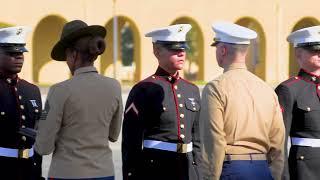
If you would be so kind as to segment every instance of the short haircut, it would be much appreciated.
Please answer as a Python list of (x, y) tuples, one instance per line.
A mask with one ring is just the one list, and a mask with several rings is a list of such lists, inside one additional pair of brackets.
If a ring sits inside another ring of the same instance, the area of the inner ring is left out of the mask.
[(238, 44), (224, 43), (224, 44), (228, 50), (228, 52), (229, 56), (233, 57), (238, 53), (239, 53), (243, 54), (247, 52), (249, 45), (247, 44)]

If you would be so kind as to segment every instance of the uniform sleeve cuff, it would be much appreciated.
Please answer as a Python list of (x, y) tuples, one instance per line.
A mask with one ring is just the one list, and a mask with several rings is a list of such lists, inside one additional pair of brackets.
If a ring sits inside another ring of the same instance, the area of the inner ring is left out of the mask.
[(118, 141), (116, 140), (118, 139), (114, 139), (110, 137), (109, 138), (108, 137), (109, 141), (114, 142)]

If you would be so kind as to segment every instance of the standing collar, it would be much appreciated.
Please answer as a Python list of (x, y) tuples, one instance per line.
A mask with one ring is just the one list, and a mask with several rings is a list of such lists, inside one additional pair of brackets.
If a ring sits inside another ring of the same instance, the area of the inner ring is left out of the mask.
[(310, 82), (310, 81), (314, 83), (319, 84), (320, 82), (320, 76), (318, 76), (303, 69), (301, 69), (298, 74), (298, 76), (305, 80)]
[(170, 75), (169, 73), (159, 66), (158, 67), (154, 75), (159, 76), (163, 78), (172, 83), (173, 83), (178, 79), (180, 79), (179, 75), (179, 71), (176, 76)]
[(17, 75), (13, 78), (3, 75), (5, 74), (0, 73), (0, 80), (2, 80), (9, 84), (14, 86), (15, 85), (18, 83), (19, 79), (18, 75)]
[(244, 63), (233, 63), (229, 65), (229, 66), (224, 69), (224, 72), (231, 71), (229, 70), (242, 69), (247, 69), (246, 64)]
[(76, 69), (76, 71), (74, 73), (75, 76), (83, 73), (94, 72), (98, 73), (96, 72), (98, 72), (96, 68), (93, 66), (85, 66), (87, 67), (83, 67)]

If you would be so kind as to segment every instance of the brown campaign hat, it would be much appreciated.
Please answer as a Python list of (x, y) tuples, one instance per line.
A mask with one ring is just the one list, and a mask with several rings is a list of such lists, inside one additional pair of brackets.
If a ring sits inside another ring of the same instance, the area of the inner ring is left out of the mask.
[(65, 61), (66, 57), (65, 52), (66, 48), (70, 47), (72, 42), (73, 42), (79, 38), (85, 36), (89, 35), (96, 36), (100, 36), (104, 38), (106, 35), (106, 30), (103, 26), (95, 25), (88, 26), (86, 23), (80, 20), (76, 20), (69, 22), (64, 25), (61, 35), (60, 40), (56, 43), (51, 52), (51, 55), (52, 59), (59, 61)]

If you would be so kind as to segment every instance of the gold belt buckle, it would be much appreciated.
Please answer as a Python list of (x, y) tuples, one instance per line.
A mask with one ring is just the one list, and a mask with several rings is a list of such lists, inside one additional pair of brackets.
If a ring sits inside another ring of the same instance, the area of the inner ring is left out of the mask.
[(187, 144), (177, 143), (177, 152), (180, 153), (187, 153)]
[(18, 158), (28, 159), (29, 157), (29, 149), (19, 149), (18, 152)]

